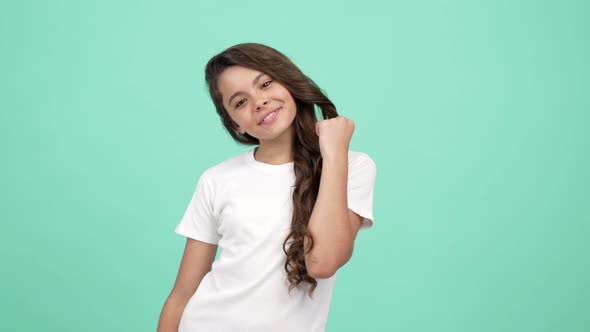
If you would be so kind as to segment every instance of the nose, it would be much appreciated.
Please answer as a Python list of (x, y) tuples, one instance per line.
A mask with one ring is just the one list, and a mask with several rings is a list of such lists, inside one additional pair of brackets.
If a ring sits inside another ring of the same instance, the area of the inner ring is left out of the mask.
[(256, 110), (259, 111), (263, 108), (267, 106), (268, 102), (269, 101), (265, 98), (267, 97), (261, 97), (256, 103)]

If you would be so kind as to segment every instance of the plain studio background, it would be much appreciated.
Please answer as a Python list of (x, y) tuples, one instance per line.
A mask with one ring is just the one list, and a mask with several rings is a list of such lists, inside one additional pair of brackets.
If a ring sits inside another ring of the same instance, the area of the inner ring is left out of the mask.
[(1, 256), (0, 300), (4, 331), (153, 331), (176, 275), (186, 239), (174, 233), (202, 170), (248, 149), (233, 142), (223, 129), (204, 86), (205, 61), (218, 52), (239, 42), (261, 42), (284, 52), (327, 92), (341, 114), (357, 122), (350, 149), (368, 152), (378, 166), (374, 205), (375, 227), (359, 234), (353, 258), (338, 274), (327, 331), (590, 331), (590, 227), (589, 84), (588, 5), (583, 1), (474, 1), (344, 2), (144, 1), (40, 1), (3, 3), (0, 13)]

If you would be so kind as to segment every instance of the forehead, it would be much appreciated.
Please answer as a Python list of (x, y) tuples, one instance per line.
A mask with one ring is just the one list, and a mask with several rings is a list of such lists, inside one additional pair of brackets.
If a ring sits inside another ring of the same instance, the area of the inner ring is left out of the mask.
[(244, 90), (251, 87), (253, 81), (261, 72), (257, 70), (244, 67), (240, 66), (231, 66), (224, 70), (220, 75), (218, 79), (218, 88), (225, 99), (226, 98), (233, 93), (239, 90)]

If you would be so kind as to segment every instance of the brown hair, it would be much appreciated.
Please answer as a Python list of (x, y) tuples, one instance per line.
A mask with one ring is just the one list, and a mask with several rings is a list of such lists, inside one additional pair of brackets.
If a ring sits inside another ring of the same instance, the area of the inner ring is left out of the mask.
[[(246, 145), (258, 145), (260, 140), (246, 133), (242, 134), (235, 130), (234, 123), (222, 104), (222, 97), (217, 85), (218, 76), (228, 67), (237, 65), (264, 72), (272, 77), (287, 89), (295, 101), (297, 110), (294, 122), (294, 133), (293, 146), (295, 181), (293, 196), (293, 216), (291, 224), (291, 231), (283, 243), (283, 250), (287, 257), (285, 268), (290, 285), (289, 292), (303, 281), (310, 284), (309, 294), (311, 298), (318, 282), (306, 272), (305, 255), (313, 248), (313, 239), (307, 226), (318, 194), (322, 165), (318, 137), (315, 131), (315, 125), (318, 120), (315, 111), (315, 105), (320, 108), (323, 120), (338, 116), (334, 105), (311, 79), (302, 73), (300, 69), (283, 54), (273, 48), (257, 43), (243, 43), (231, 47), (210, 59), (205, 68), (205, 76), (211, 97), (224, 127), (236, 142)], [(304, 238), (308, 238), (310, 245), (304, 253)], [(289, 239), (291, 239), (290, 247), (286, 249)]]

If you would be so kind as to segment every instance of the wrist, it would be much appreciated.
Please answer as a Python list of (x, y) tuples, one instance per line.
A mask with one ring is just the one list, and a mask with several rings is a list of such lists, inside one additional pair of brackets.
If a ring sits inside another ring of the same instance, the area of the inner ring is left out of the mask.
[(339, 151), (341, 152), (332, 153), (328, 153), (322, 156), (323, 161), (324, 165), (326, 163), (337, 163), (345, 161), (347, 162), (348, 160), (348, 151)]

